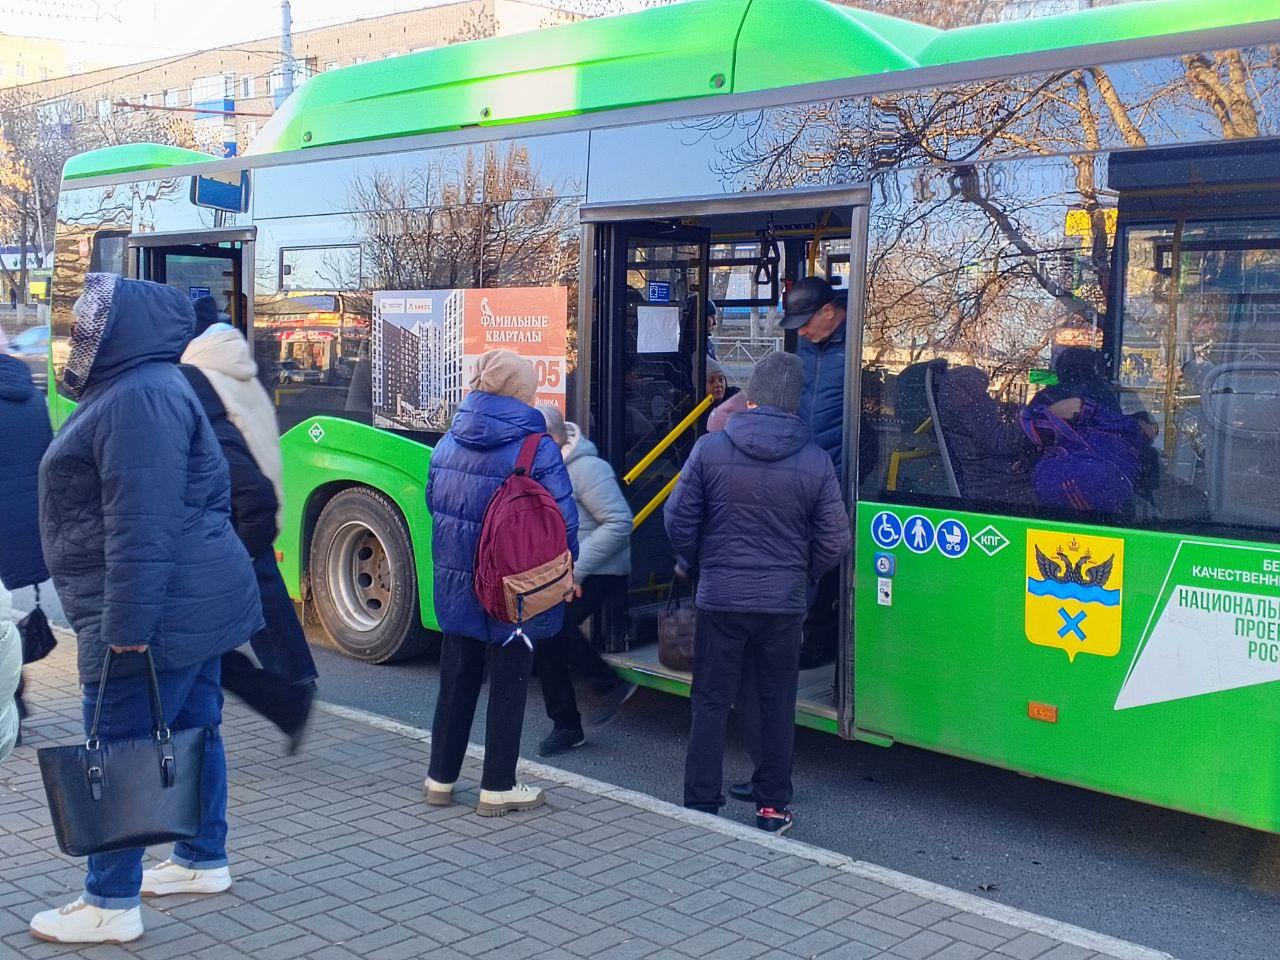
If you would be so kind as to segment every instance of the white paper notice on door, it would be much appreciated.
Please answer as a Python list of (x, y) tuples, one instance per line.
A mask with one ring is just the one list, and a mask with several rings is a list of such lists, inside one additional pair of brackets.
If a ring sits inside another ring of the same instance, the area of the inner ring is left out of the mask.
[(672, 353), (679, 351), (679, 338), (680, 308), (676, 306), (638, 306), (637, 353)]

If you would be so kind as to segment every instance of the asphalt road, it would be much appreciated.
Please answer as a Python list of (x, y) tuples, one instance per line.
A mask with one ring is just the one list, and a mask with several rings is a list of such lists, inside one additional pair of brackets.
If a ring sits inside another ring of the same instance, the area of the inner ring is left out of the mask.
[[(1184, 960), (1266, 960), (1280, 956), (1280, 837), (1150, 807), (903, 746), (884, 749), (802, 729), (797, 732), (794, 838), (1022, 908), (1167, 951)], [(641, 689), (611, 725), (590, 733), (587, 745), (550, 761), (557, 766), (679, 803), (689, 711), (684, 699)], [(437, 689), (435, 658), (375, 667), (354, 662), (317, 646), (322, 698), (429, 728)], [(524, 754), (531, 757), (548, 728), (536, 682), (531, 691), (524, 736)], [(739, 745), (731, 741), (725, 769), (735, 780), (747, 776), (747, 761)], [(724, 814), (748, 822), (750, 807), (733, 803)], [(483, 740), (483, 695), (473, 739)], [(18, 609), (29, 606), (29, 591), (18, 595)], [(425, 776), (426, 755), (413, 777)]]

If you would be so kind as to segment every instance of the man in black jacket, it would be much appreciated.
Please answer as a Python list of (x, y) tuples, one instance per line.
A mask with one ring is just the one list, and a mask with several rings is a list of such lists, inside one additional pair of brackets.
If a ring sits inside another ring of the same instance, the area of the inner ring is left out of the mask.
[(722, 764), (727, 717), (739, 690), (743, 664), (749, 659), (755, 670), (761, 753), (752, 781), (760, 829), (783, 833), (794, 823), (790, 810), (794, 720), (800, 646), (809, 586), (838, 564), (851, 546), (849, 522), (830, 457), (810, 439), (809, 429), (796, 414), (804, 384), (803, 362), (794, 355), (777, 352), (758, 363), (745, 391), (749, 408), (732, 416), (723, 431), (704, 435), (694, 447), (665, 510), (666, 530), (683, 568), (699, 570), (691, 730), (686, 765), (684, 800), (687, 807), (715, 813), (724, 805)]

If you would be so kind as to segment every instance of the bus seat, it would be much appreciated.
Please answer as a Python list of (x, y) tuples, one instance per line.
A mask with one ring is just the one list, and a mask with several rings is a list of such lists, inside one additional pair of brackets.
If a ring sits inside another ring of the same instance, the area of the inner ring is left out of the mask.
[(959, 498), (961, 494), (953, 462), (949, 452), (940, 417), (938, 413), (936, 399), (936, 381), (938, 376), (945, 373), (946, 367), (945, 361), (936, 361), (926, 366), (924, 378), (924, 393), (933, 427), (941, 461), (949, 492), (952, 496)]
[(1202, 404), (1207, 435), (1206, 468), (1210, 518), (1215, 522), (1273, 527), (1280, 525), (1280, 488), (1275, 471), (1280, 459), (1280, 362), (1241, 361), (1220, 364), (1206, 374), (1202, 394)]
[(899, 436), (895, 448), (890, 454), (883, 485), (889, 493), (943, 494), (946, 483), (938, 446), (934, 419), (930, 411), (930, 403), (926, 395), (926, 376), (932, 366), (945, 369), (946, 361), (942, 359), (909, 364), (894, 379), (893, 407), (895, 420), (899, 423)]

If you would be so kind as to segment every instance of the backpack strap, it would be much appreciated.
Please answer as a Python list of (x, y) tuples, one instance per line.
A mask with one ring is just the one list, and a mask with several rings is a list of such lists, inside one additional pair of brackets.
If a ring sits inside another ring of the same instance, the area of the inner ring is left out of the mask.
[(523, 442), (514, 467), (514, 473), (527, 475), (531, 476), (533, 467), (536, 457), (537, 449), (542, 438), (550, 436), (545, 433), (536, 433), (528, 435)]

